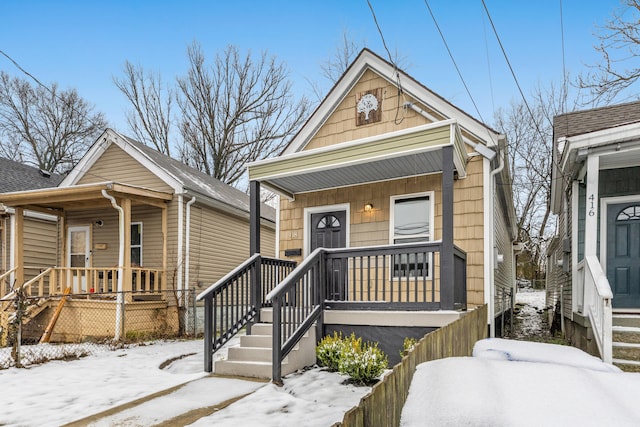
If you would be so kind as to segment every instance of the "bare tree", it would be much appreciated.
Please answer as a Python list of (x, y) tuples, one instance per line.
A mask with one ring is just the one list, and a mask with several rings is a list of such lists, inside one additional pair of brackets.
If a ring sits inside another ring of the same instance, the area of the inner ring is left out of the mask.
[(0, 146), (0, 155), (15, 159), (15, 153), (21, 153), (23, 162), (37, 165), (40, 169), (62, 173), (66, 172), (73, 167), (107, 125), (102, 113), (94, 113), (91, 105), (79, 96), (75, 89), (60, 91), (55, 83), (49, 89), (39, 85), (34, 87), (28, 81), (11, 77), (4, 72), (0, 72), (0, 136), (3, 142)]
[(174, 100), (173, 91), (170, 87), (163, 85), (160, 74), (145, 72), (142, 66), (135, 66), (128, 61), (124, 64), (124, 77), (113, 79), (116, 86), (125, 96), (133, 108), (127, 114), (127, 123), (137, 140), (153, 147), (160, 152), (171, 156), (171, 146), (170, 141), (172, 105)]
[(640, 77), (640, 67), (638, 63), (640, 56), (640, 0), (622, 0), (622, 7), (612, 12), (612, 18), (607, 21), (604, 26), (598, 28), (596, 36), (600, 42), (594, 47), (601, 56), (601, 62), (590, 66), (590, 71), (578, 77), (578, 86), (591, 92), (590, 102), (594, 104), (606, 104), (610, 102), (628, 88), (638, 81)]
[(528, 101), (513, 101), (508, 109), (499, 109), (496, 114), (496, 127), (507, 136), (509, 161), (517, 220), (519, 240), (525, 244), (525, 249), (535, 267), (541, 272), (546, 246), (554, 231), (550, 226), (551, 216), (550, 204), (551, 196), (551, 179), (553, 139), (553, 118), (567, 109), (576, 109), (576, 100), (567, 107), (568, 97), (566, 86), (559, 87), (552, 84), (547, 88), (537, 87)]
[(179, 127), (182, 138), (181, 155), (183, 161), (224, 182), (237, 185), (248, 162), (266, 158), (280, 152), (287, 140), (299, 129), (308, 112), (308, 101), (304, 98), (297, 102), (293, 101), (293, 95), (287, 71), (283, 65), (265, 53), (254, 59), (250, 52), (242, 57), (237, 47), (230, 46), (221, 54), (217, 54), (211, 67), (205, 63), (205, 57), (199, 44), (195, 43), (188, 48), (189, 71), (186, 77), (178, 79), (178, 105), (181, 113)]

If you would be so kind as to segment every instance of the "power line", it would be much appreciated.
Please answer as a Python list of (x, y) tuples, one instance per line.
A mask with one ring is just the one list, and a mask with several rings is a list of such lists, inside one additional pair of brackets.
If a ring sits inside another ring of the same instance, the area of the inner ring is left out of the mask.
[(485, 0), (481, 0), (486, 13), (500, 47), (506, 62), (520, 94), (522, 98), (526, 108), (530, 115), (534, 124), (536, 130), (541, 138), (544, 139), (544, 136), (539, 128), (538, 124), (536, 120), (524, 94), (517, 78), (514, 70), (511, 64), (505, 49), (499, 36), (496, 28), (486, 5)]
[(430, 6), (427, 0), (423, 0), (437, 29), (441, 38), (452, 61), (459, 77), (462, 82), (465, 89), (482, 123), (484, 123), (489, 139), (489, 140), (493, 140), (490, 133), (488, 128), (486, 128), (486, 123), (482, 116), (476, 103), (457, 64), (440, 27)]
[(396, 83), (398, 90), (397, 99), (396, 114), (394, 120), (394, 124), (399, 125), (404, 119), (404, 109), (403, 112), (402, 117), (398, 122), (398, 116), (401, 109), (401, 103), (400, 101), (401, 95), (404, 100), (404, 94), (400, 78), (400, 74), (396, 62), (392, 57), (390, 50), (389, 50), (380, 26), (377, 20), (376, 15), (370, 0), (366, 0), (368, 5), (375, 23), (377, 29), (381, 37), (383, 45), (387, 53), (389, 58), (389, 62), (393, 65), (396, 78)]

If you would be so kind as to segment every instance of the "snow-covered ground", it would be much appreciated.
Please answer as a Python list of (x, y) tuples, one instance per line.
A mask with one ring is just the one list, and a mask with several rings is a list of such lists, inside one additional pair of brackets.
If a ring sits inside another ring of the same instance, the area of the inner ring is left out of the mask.
[[(72, 361), (54, 361), (24, 369), (12, 368), (0, 371), (1, 396), (0, 401), (0, 426), (57, 426), (84, 418), (178, 385), (189, 383), (175, 391), (97, 421), (92, 425), (101, 426), (147, 426), (170, 420), (192, 410), (211, 407), (226, 401), (254, 393), (199, 421), (195, 425), (264, 426), (295, 425), (326, 426), (342, 420), (344, 412), (355, 406), (371, 388), (342, 384), (346, 377), (317, 368), (285, 377), (283, 387), (261, 382), (207, 376), (203, 371), (203, 340), (156, 343), (103, 352)], [(226, 357), (226, 348), (216, 353), (215, 358)], [(228, 345), (237, 345), (239, 338), (235, 337)]]
[[(209, 376), (203, 373), (203, 344), (201, 340), (156, 343), (97, 353), (78, 360), (49, 362), (24, 369), (12, 368), (0, 371), (0, 426), (57, 426), (84, 418), (180, 385), (185, 385), (171, 392), (93, 422), (93, 426), (148, 426), (169, 421), (191, 411), (206, 409), (192, 426), (328, 426), (342, 420), (344, 414), (372, 389), (343, 384), (346, 377), (317, 368), (284, 377), (284, 387), (262, 382)], [(635, 398), (640, 392), (640, 373), (623, 373), (572, 347), (510, 340), (491, 339), (476, 343), (474, 357), (450, 358), (422, 364), (417, 369), (403, 414), (403, 426), (489, 426), (594, 426), (599, 425), (640, 426), (640, 408)], [(545, 302), (539, 291), (526, 296), (535, 304)], [(237, 398), (235, 402), (218, 411), (220, 404)], [(226, 349), (222, 349), (214, 357), (226, 357)], [(239, 338), (235, 338), (229, 345), (237, 345)]]
[(573, 347), (499, 339), (478, 341), (474, 349), (474, 357), (448, 358), (419, 365), (411, 385), (408, 399), (403, 411), (401, 425), (405, 427), (428, 426), (631, 426), (640, 426), (640, 407), (636, 399), (640, 392), (640, 374), (623, 372)]

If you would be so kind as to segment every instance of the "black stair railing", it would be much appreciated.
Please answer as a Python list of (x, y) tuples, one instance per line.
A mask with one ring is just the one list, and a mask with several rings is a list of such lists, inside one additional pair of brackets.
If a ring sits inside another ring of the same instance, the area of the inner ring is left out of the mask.
[(204, 321), (205, 367), (205, 372), (212, 372), (213, 366), (213, 354), (253, 320), (259, 320), (259, 311), (265, 304), (264, 296), (295, 268), (296, 262), (263, 257), (259, 254), (255, 254), (202, 293), (198, 295), (197, 300), (204, 301), (205, 317)]
[[(320, 338), (323, 328), (323, 313), (325, 308), (359, 310), (413, 310), (466, 309), (466, 253), (455, 246), (453, 252), (453, 283), (437, 283), (434, 265), (440, 263), (441, 242), (419, 243), (338, 249), (318, 248), (266, 296), (273, 308), (272, 381), (281, 383), (281, 363), (306, 332), (315, 324)], [(449, 289), (454, 298), (450, 305), (440, 301), (444, 289)]]

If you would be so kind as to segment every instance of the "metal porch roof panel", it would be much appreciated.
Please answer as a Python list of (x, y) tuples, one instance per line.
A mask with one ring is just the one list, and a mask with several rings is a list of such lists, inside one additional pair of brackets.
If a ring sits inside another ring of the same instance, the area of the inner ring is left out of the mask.
[(442, 149), (395, 158), (385, 159), (353, 165), (270, 179), (263, 182), (267, 185), (275, 186), (292, 194), (367, 183), (438, 172), (442, 170)]

